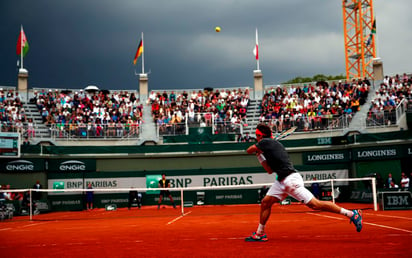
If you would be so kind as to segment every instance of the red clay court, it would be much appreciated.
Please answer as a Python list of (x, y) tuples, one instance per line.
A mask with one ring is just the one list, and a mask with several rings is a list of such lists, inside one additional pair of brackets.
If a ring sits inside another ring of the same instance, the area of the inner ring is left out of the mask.
[(158, 210), (156, 206), (144, 207), (140, 210), (123, 208), (113, 211), (98, 209), (92, 211), (58, 212), (36, 215), (30, 222), (28, 216), (15, 218), (0, 223), (1, 257), (161, 257), (376, 257), (412, 257), (412, 211), (374, 211), (371, 204), (350, 204), (340, 204), (346, 208), (363, 208), (364, 224), (362, 232), (358, 233), (353, 225), (349, 225), (349, 219), (332, 213), (312, 211), (304, 205), (275, 205), (272, 210), (272, 215), (267, 226), (268, 242), (245, 242), (244, 239), (257, 229), (259, 205), (197, 206), (185, 209), (185, 216), (181, 215), (180, 209), (174, 209), (169, 206)]

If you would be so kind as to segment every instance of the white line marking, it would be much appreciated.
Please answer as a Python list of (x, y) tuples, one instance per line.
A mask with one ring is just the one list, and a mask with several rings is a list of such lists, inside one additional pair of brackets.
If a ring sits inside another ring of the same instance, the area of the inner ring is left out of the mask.
[(187, 215), (191, 213), (193, 211), (190, 211), (182, 215), (180, 215), (180, 216), (176, 218), (171, 221), (170, 221), (166, 224), (169, 225), (173, 223)]
[(51, 223), (50, 222), (46, 222), (38, 223), (30, 222), (33, 224), (30, 224), (26, 225), (20, 227), (23, 228), (34, 226), (42, 225), (47, 223)]
[(408, 233), (412, 233), (412, 231), (398, 228), (388, 226), (376, 224), (367, 222), (364, 222), (364, 224), (372, 225), (375, 226), (385, 228), (396, 230)]
[(5, 231), (10, 229), (12, 228), (2, 228), (4, 229), (0, 229), (0, 231)]
[(412, 220), (412, 218), (408, 217), (395, 216), (387, 215), (375, 214), (371, 213), (367, 213), (369, 217), (369, 215), (371, 215), (383, 217), (393, 218), (404, 219), (408, 220)]
[[(371, 225), (373, 226), (385, 228), (390, 229), (396, 230), (408, 233), (412, 233), (412, 231), (404, 229), (398, 228), (393, 227), (389, 226), (382, 225), (368, 222), (363, 222), (363, 224)], [(318, 214), (311, 213), (307, 213), (307, 214), (319, 216), (324, 217), (336, 219), (340, 220), (344, 220), (345, 219), (341, 218), (330, 216)]]
[(339, 220), (343, 220), (345, 219), (341, 218), (330, 216), (320, 214), (312, 213), (307, 212), (306, 214), (318, 216), (322, 217), (331, 218)]

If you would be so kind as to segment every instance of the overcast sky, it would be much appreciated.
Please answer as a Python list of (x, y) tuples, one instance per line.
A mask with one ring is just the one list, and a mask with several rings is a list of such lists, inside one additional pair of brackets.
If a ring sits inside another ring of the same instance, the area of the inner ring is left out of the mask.
[[(343, 22), (341, 0), (193, 0), (9, 0), (0, 0), (0, 86), (15, 86), (17, 82), (17, 64), (16, 45), (21, 23), (24, 27), (30, 48), (23, 65), (29, 72), (29, 87), (62, 88), (83, 88), (91, 83), (103, 89), (138, 89), (138, 78), (134, 72), (140, 73), (142, 68), (141, 57), (136, 67), (132, 63), (143, 31), (144, 45), (145, 71), (149, 72), (149, 90), (164, 89), (190, 89), (212, 87), (253, 86), (253, 72), (257, 65), (252, 52), (255, 42), (255, 27), (259, 32), (259, 45), (260, 65), (265, 85), (277, 84), (299, 76), (312, 76), (316, 74), (334, 75), (345, 74)], [(412, 72), (411, 0), (374, 0), (374, 9), (377, 20), (377, 52), (384, 62), (384, 74)], [(214, 32), (215, 26), (221, 26), (221, 33)]]

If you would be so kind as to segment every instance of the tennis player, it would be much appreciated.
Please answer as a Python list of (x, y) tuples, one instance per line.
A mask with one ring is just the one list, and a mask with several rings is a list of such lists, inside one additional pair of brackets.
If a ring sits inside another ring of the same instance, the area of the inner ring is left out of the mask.
[[(176, 208), (176, 205), (173, 200), (172, 196), (169, 190), (161, 190), (160, 192), (158, 204), (158, 209), (160, 209), (160, 206), (162, 202), (162, 196), (164, 199), (167, 195), (168, 196), (174, 208)], [(166, 176), (163, 172), (162, 177), (162, 179), (160, 179), (158, 184), (159, 186), (159, 188), (170, 188), (170, 180), (165, 178), (167, 177)]]
[(245, 239), (245, 241), (259, 241), (263, 242), (268, 240), (265, 230), (265, 226), (271, 214), (271, 208), (274, 203), (282, 201), (289, 195), (295, 199), (304, 203), (311, 209), (327, 211), (343, 215), (349, 217), (351, 223), (353, 222), (358, 232), (362, 231), (362, 217), (361, 210), (348, 210), (340, 207), (332, 202), (326, 201), (321, 201), (314, 197), (312, 193), (304, 187), (304, 183), (302, 177), (293, 166), (290, 160), (287, 152), (284, 147), (279, 141), (272, 139), (272, 132), (269, 126), (262, 124), (258, 124), (256, 131), (256, 135), (257, 143), (251, 146), (247, 150), (247, 154), (256, 154), (260, 163), (269, 174), (276, 172), (277, 179), (270, 188), (261, 203), (260, 218), (260, 222), (256, 231), (250, 236)]

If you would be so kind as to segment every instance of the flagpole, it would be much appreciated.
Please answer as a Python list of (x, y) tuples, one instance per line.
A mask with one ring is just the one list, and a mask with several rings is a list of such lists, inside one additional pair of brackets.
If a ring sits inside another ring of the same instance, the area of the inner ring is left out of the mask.
[(21, 54), (20, 52), (21, 58), (21, 69), (25, 68), (23, 66), (23, 35), (22, 31), (23, 33), (23, 28), (21, 24), (20, 40), (21, 46)]
[(144, 45), (143, 32), (141, 33), (142, 43), (142, 74), (144, 74), (144, 51), (145, 53), (144, 49)]
[[(258, 38), (258, 30), (256, 27), (256, 46), (257, 56), (259, 53)], [(260, 70), (259, 62), (259, 58), (257, 58), (257, 70)]]

